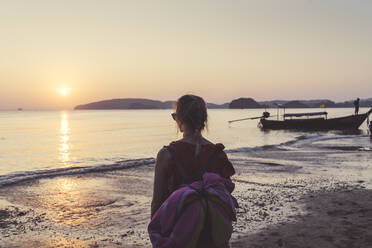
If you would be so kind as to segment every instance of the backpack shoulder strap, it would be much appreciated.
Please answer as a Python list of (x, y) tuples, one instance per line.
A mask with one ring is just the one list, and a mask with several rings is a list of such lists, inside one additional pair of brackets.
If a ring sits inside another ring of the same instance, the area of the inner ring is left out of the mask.
[(168, 150), (170, 153), (172, 158), (175, 162), (177, 168), (182, 178), (182, 181), (188, 181), (186, 180), (191, 177), (189, 175), (186, 171), (183, 166), (181, 161), (178, 156), (174, 150), (174, 149), (169, 146), (164, 146), (164, 148)]
[(204, 174), (209, 168), (214, 161), (217, 157), (222, 151), (221, 149), (216, 149), (209, 159), (208, 160), (200, 169), (197, 173), (196, 175), (201, 179)]

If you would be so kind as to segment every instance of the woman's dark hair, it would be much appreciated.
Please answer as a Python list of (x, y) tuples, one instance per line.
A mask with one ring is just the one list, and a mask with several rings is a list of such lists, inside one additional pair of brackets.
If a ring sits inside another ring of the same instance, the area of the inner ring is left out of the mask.
[(205, 101), (201, 97), (194, 95), (188, 94), (179, 98), (175, 104), (177, 117), (180, 122), (183, 123), (195, 133), (202, 131), (206, 127), (207, 123), (207, 109)]

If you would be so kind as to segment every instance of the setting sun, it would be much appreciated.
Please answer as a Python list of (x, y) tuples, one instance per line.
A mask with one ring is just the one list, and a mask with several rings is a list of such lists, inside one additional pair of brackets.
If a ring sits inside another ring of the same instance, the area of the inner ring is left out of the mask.
[(68, 89), (64, 88), (63, 88), (59, 90), (59, 94), (62, 96), (65, 96), (69, 94), (69, 93)]

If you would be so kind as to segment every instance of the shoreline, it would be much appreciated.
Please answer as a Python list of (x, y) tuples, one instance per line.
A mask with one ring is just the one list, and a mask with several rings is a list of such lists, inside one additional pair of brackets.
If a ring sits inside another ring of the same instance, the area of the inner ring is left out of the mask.
[[(372, 233), (369, 227), (372, 222), (372, 201), (371, 184), (360, 178), (358, 173), (353, 177), (331, 177), (335, 170), (330, 169), (313, 172), (311, 167), (305, 169), (298, 160), (288, 164), (263, 163), (259, 158), (267, 155), (269, 151), (249, 153), (252, 161), (242, 160), (238, 158), (231, 159), (237, 173), (233, 178), (236, 188), (233, 194), (239, 201), (238, 220), (234, 225), (234, 231), (231, 241), (231, 247), (300, 247), (300, 243), (311, 247), (343, 247), (338, 240), (345, 240), (345, 244), (371, 245)], [(147, 231), (147, 226), (150, 220), (150, 205), (152, 194), (153, 172), (153, 163), (138, 167), (122, 170), (47, 178), (0, 188), (0, 247), (20, 247), (26, 242), (31, 247), (150, 247)], [(278, 151), (272, 151), (270, 157), (278, 155)], [(348, 229), (353, 235), (343, 235)], [(321, 230), (329, 231), (326, 236)], [(331, 230), (328, 223), (334, 223)], [(307, 159), (299, 155), (302, 161)]]

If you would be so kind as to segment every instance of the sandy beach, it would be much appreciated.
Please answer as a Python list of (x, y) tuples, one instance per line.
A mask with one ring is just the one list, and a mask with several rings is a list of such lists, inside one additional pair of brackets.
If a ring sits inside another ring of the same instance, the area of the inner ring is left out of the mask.
[[(233, 194), (239, 201), (238, 219), (234, 226), (234, 233), (230, 243), (232, 247), (372, 247), (372, 194), (369, 170), (356, 169), (339, 171), (337, 166), (325, 166), (330, 157), (335, 157), (344, 151), (323, 152), (279, 151), (272, 150), (239, 155), (246, 159), (232, 158), (237, 173), (233, 178), (236, 188)], [(153, 173), (153, 164), (133, 168), (97, 173), (92, 173), (35, 180), (0, 188), (0, 234), (1, 238), (0, 247), (151, 247), (146, 230), (150, 217), (150, 205), (152, 193)], [(354, 161), (370, 159), (371, 153), (355, 156), (350, 152), (348, 163), (352, 165)], [(275, 163), (271, 162), (268, 157), (277, 159)], [(247, 162), (247, 155), (252, 160)]]
[[(236, 213), (229, 208), (236, 203), (219, 186), (209, 191), (220, 206), (205, 204), (208, 216), (184, 197), (181, 206), (187, 207), (197, 230), (204, 224), (214, 226), (212, 238), (227, 241), (223, 232), (228, 232), (229, 248), (372, 248), (372, 0), (357, 1), (345, 0), (322, 1), (304, 0), (175, 1), (83, 0), (0, 0), (0, 248), (152, 248), (148, 232), (153, 194), (155, 165), (158, 157), (154, 203), (157, 208), (168, 187), (178, 186), (180, 176), (188, 182), (198, 175), (197, 169), (229, 175), (235, 186), (232, 195), (237, 201)], [(179, 175), (173, 175), (172, 164), (182, 165), (194, 173), (184, 177), (181, 167)], [(172, 156), (174, 164), (160, 151), (168, 146), (172, 147), (177, 156)], [(168, 204), (160, 218), (162, 228), (170, 222)], [(185, 235), (191, 226), (188, 219), (177, 226)], [(222, 143), (228, 159), (235, 169), (235, 175), (225, 156), (218, 153)], [(225, 217), (234, 219), (231, 237), (231, 224), (221, 221)], [(187, 243), (178, 239), (177, 246)]]

